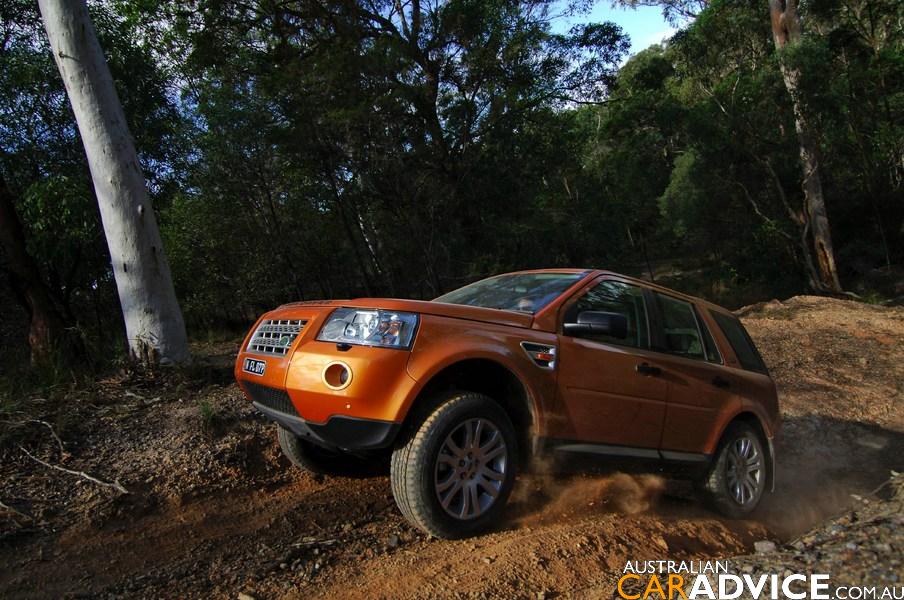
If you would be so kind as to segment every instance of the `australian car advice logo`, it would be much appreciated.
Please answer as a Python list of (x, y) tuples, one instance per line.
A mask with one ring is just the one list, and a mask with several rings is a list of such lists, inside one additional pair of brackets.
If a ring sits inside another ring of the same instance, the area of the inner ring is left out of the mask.
[(736, 574), (731, 572), (728, 561), (690, 561), (654, 560), (650, 561), (627, 561), (617, 585), (618, 597), (627, 600), (741, 600), (745, 599), (764, 600), (904, 600), (904, 586), (895, 587), (870, 585), (856, 586), (832, 586), (830, 574), (802, 573), (792, 573)]

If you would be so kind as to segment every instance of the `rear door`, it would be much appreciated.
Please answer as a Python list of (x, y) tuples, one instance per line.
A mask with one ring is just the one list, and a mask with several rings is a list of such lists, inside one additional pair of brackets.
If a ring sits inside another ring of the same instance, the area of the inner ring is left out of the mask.
[[(598, 279), (580, 292), (563, 307), (559, 323), (558, 398), (566, 413), (563, 436), (589, 443), (655, 449), (660, 441), (665, 416), (665, 404), (667, 385), (663, 379), (650, 374), (657, 368), (659, 356), (650, 350), (650, 328), (644, 291), (641, 287), (612, 278)], [(599, 335), (592, 337), (574, 337), (563, 334), (562, 323), (574, 321), (578, 313), (586, 310), (616, 312), (625, 316), (628, 323), (628, 338), (620, 339)], [(645, 365), (650, 369), (645, 373), (637, 372), (638, 365)]]
[(680, 456), (684, 453), (699, 454), (706, 452), (715, 432), (721, 427), (720, 417), (740, 401), (738, 394), (739, 381), (732, 371), (721, 366), (723, 360), (707, 326), (693, 303), (664, 293), (652, 292), (653, 316), (652, 338), (654, 347), (661, 352), (659, 359), (663, 366), (662, 378), (669, 382), (665, 421), (660, 446), (666, 458), (691, 458)]

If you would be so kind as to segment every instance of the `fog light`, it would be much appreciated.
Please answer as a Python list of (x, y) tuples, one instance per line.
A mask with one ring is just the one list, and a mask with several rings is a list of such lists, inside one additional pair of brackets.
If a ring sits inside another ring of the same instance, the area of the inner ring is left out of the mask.
[(322, 376), (323, 382), (330, 388), (334, 390), (342, 390), (350, 385), (352, 378), (352, 372), (348, 365), (340, 361), (335, 361), (328, 364), (323, 371)]

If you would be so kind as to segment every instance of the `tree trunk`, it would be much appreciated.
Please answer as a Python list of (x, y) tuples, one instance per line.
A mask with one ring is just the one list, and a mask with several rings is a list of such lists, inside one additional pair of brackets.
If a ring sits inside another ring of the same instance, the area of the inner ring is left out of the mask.
[(62, 350), (59, 345), (64, 336), (64, 327), (63, 320), (54, 303), (51, 292), (41, 279), (37, 265), (27, 251), (23, 228), (15, 209), (12, 194), (0, 174), (0, 244), (7, 258), (7, 268), (13, 288), (27, 311), (29, 319), (28, 342), (30, 346), (32, 365), (38, 365), (54, 358), (58, 350)]
[(39, 6), (56, 63), (61, 74), (75, 115), (88, 160), (102, 219), (125, 323), (130, 355), (144, 364), (182, 362), (189, 358), (185, 325), (176, 297), (152, 206), (133, 142), (112, 79), (89, 16), (85, 0), (39, 0)]
[[(805, 199), (805, 212), (813, 242), (819, 273), (818, 287), (823, 291), (838, 293), (843, 291), (838, 277), (825, 202), (819, 169), (819, 158), (818, 145), (809, 125), (799, 97), (799, 85), (801, 74), (799, 69), (789, 66), (781, 56), (780, 63), (785, 86), (791, 98), (800, 150), (800, 160), (803, 172), (803, 188)], [(774, 43), (778, 51), (800, 42), (801, 34), (800, 16), (797, 10), (797, 0), (768, 0)]]

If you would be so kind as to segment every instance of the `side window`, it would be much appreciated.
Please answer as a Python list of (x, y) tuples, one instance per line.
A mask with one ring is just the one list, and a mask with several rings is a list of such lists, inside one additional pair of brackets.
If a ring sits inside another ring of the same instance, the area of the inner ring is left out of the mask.
[(588, 336), (587, 339), (609, 344), (645, 348), (649, 348), (649, 335), (647, 315), (642, 289), (636, 286), (614, 281), (603, 281), (591, 289), (567, 310), (566, 321), (574, 322), (581, 311), (597, 311), (617, 313), (625, 316), (627, 320), (627, 337), (623, 339), (602, 335)]
[(720, 364), (724, 362), (706, 323), (701, 319), (699, 313), (695, 312), (700, 330), (703, 336), (704, 347), (706, 354), (706, 361), (716, 363)]
[(689, 358), (700, 359), (705, 359), (705, 349), (693, 307), (690, 303), (657, 293), (654, 293), (662, 316), (663, 338), (666, 352)]
[(714, 311), (710, 311), (710, 313), (726, 337), (744, 369), (767, 373), (767, 369), (752, 340), (737, 317)]

